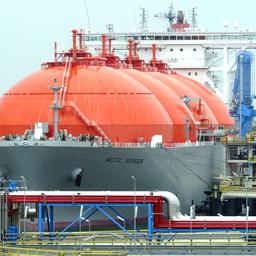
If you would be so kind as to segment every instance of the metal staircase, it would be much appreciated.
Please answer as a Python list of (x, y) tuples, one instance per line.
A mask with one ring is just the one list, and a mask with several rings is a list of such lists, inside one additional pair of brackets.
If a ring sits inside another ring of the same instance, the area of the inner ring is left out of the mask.
[(95, 129), (106, 141), (111, 142), (110, 138), (107, 135), (94, 120), (89, 120), (79, 108), (73, 101), (67, 101), (62, 105), (65, 107), (71, 107), (77, 114), (87, 126), (90, 126), (95, 128)]
[(65, 66), (62, 78), (62, 83), (61, 90), (60, 90), (58, 102), (59, 106), (66, 107), (71, 107), (75, 112), (82, 120), (86, 125), (86, 126), (93, 127), (103, 138), (105, 140), (109, 142), (111, 142), (110, 138), (107, 135), (94, 120), (89, 120), (79, 108), (73, 101), (65, 101), (68, 88), (68, 80), (70, 76), (70, 71), (72, 63), (70, 57), (66, 57), (65, 64)]
[(59, 94), (59, 98), (58, 103), (60, 106), (64, 106), (64, 103), (67, 91), (68, 80), (70, 75), (71, 61), (70, 57), (66, 57), (65, 66), (62, 79), (61, 87), (62, 87)]

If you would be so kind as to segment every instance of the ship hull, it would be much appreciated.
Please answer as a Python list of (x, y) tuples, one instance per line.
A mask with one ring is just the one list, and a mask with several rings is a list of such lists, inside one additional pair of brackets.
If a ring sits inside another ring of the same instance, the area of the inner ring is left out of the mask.
[[(96, 147), (81, 143), (69, 142), (1, 142), (0, 149), (0, 175), (8, 179), (20, 179), (20, 175), (26, 178), (29, 190), (78, 190), (91, 191), (114, 190), (125, 190), (129, 191), (134, 189), (134, 182), (131, 178), (133, 175), (136, 179), (136, 190), (163, 190), (170, 191), (176, 194), (181, 202), (181, 207), (182, 211), (188, 213), (192, 199), (197, 205), (205, 198), (204, 191), (209, 190), (214, 181), (214, 177), (224, 173), (224, 149), (222, 145), (189, 146), (170, 148), (126, 148), (104, 147)], [(75, 181), (71, 179), (72, 174), (77, 167), (83, 170), (81, 183), (80, 187), (75, 186)]]

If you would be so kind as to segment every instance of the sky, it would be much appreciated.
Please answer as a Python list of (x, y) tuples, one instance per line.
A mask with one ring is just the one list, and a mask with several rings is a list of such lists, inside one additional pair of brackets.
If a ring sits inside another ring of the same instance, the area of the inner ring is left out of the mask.
[[(148, 27), (150, 31), (165, 31), (167, 27), (167, 23), (154, 17), (154, 14), (162, 13), (167, 11), (172, 1), (175, 11), (182, 10), (186, 13), (188, 19), (188, 13), (193, 7), (197, 7), (197, 16), (198, 28), (210, 31), (224, 31), (224, 23), (229, 25), (228, 30), (233, 30), (233, 25), (234, 21), (238, 23), (240, 30), (251, 30), (256, 31), (256, 21), (255, 16), (256, 0), (172, 0), (72, 0), (0, 0), (0, 29), (1, 33), (0, 50), (0, 95), (5, 92), (13, 85), (20, 80), (30, 74), (40, 69), (40, 64), (45, 61), (49, 61), (53, 60), (53, 47), (54, 41), (57, 41), (61, 49), (68, 49), (71, 45), (71, 35), (70, 31), (74, 28), (89, 30), (88, 19), (89, 15), (90, 28), (91, 32), (106, 32), (106, 24), (110, 22), (113, 23), (115, 32), (133, 32), (139, 28), (140, 16), (140, 7), (146, 8), (148, 15)], [(89, 14), (87, 17), (86, 6)]]

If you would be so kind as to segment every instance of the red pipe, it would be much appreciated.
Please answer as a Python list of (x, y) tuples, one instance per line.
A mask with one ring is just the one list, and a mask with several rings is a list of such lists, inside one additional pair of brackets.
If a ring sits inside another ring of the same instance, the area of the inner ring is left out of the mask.
[(133, 41), (134, 40), (130, 39), (128, 41), (129, 46), (128, 44), (129, 54), (129, 65), (132, 65), (133, 53), (132, 54), (133, 46)]
[(134, 49), (133, 56), (136, 57), (137, 55), (137, 48), (138, 42), (134, 42)]
[[(154, 224), (154, 228), (183, 228), (187, 229), (193, 226), (193, 229), (212, 229), (210, 228), (219, 229), (223, 228), (226, 229), (238, 229), (252, 228), (256, 227), (256, 220), (238, 220), (207, 220), (207, 216), (204, 220), (199, 221), (195, 220), (174, 220), (166, 219), (163, 215), (163, 198), (160, 196), (151, 196), (136, 196), (136, 203), (149, 203), (153, 204)], [(134, 196), (128, 195), (127, 196), (123, 195), (119, 196), (111, 195), (82, 195), (79, 193), (74, 195), (66, 194), (58, 195), (50, 194), (46, 194), (42, 193), (37, 195), (35, 195), (33, 191), (31, 195), (29, 191), (23, 194), (10, 193), (8, 196), (8, 203), (24, 203), (24, 195), (26, 195), (26, 202), (29, 203), (82, 203), (134, 203)]]
[(106, 56), (106, 34), (102, 34), (102, 57), (105, 58)]
[(79, 49), (82, 49), (83, 48), (82, 43), (82, 33), (80, 33), (78, 34), (79, 38)]
[(109, 38), (109, 50), (108, 48), (110, 56), (112, 52), (112, 51), (111, 47), (112, 49), (111, 42), (112, 40), (113, 39)]
[(75, 29), (72, 30), (73, 36), (73, 59), (76, 60), (77, 56), (77, 49), (76, 42), (77, 30)]
[(56, 63), (57, 60), (57, 43), (55, 40), (54, 45), (54, 57)]
[(199, 100), (199, 108), (198, 112), (201, 116), (202, 112), (202, 106), (201, 97)]
[[(77, 202), (90, 203), (92, 202), (97, 203), (133, 203), (134, 201), (134, 196), (126, 196), (104, 195), (81, 195), (77, 194), (73, 195), (59, 195), (45, 194), (43, 193), (39, 195), (30, 194), (26, 192), (26, 202), (31, 203), (42, 203), (40, 202), (49, 203), (57, 202), (68, 203), (74, 202), (79, 203)], [(139, 203), (149, 203), (156, 204), (156, 202), (161, 202), (161, 197), (159, 196), (136, 196), (136, 202)], [(20, 202), (20, 203), (24, 202), (24, 194), (22, 195), (18, 195), (14, 194), (14, 195), (9, 194), (8, 199), (10, 203), (16, 203)]]
[(156, 67), (156, 44), (152, 44), (152, 61), (153, 67)]

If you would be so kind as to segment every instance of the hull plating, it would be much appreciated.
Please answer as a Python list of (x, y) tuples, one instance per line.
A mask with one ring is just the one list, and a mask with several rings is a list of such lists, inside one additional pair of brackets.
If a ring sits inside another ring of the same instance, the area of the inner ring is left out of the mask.
[[(0, 142), (0, 174), (8, 179), (19, 179), (21, 175), (27, 179), (29, 189), (36, 190), (86, 190), (90, 191), (113, 190), (133, 190), (133, 184), (132, 175), (136, 177), (137, 190), (160, 190), (173, 192), (180, 199), (182, 212), (187, 213), (193, 199), (197, 205), (205, 198), (203, 191), (209, 190), (214, 181), (214, 177), (224, 173), (224, 150), (222, 145), (199, 146), (172, 148), (123, 148), (101, 147), (92, 147), (83, 143), (63, 142), (39, 142), (37, 145), (20, 142)], [(79, 187), (75, 186), (75, 182), (70, 177), (72, 173), (77, 167), (83, 170), (81, 186)]]

